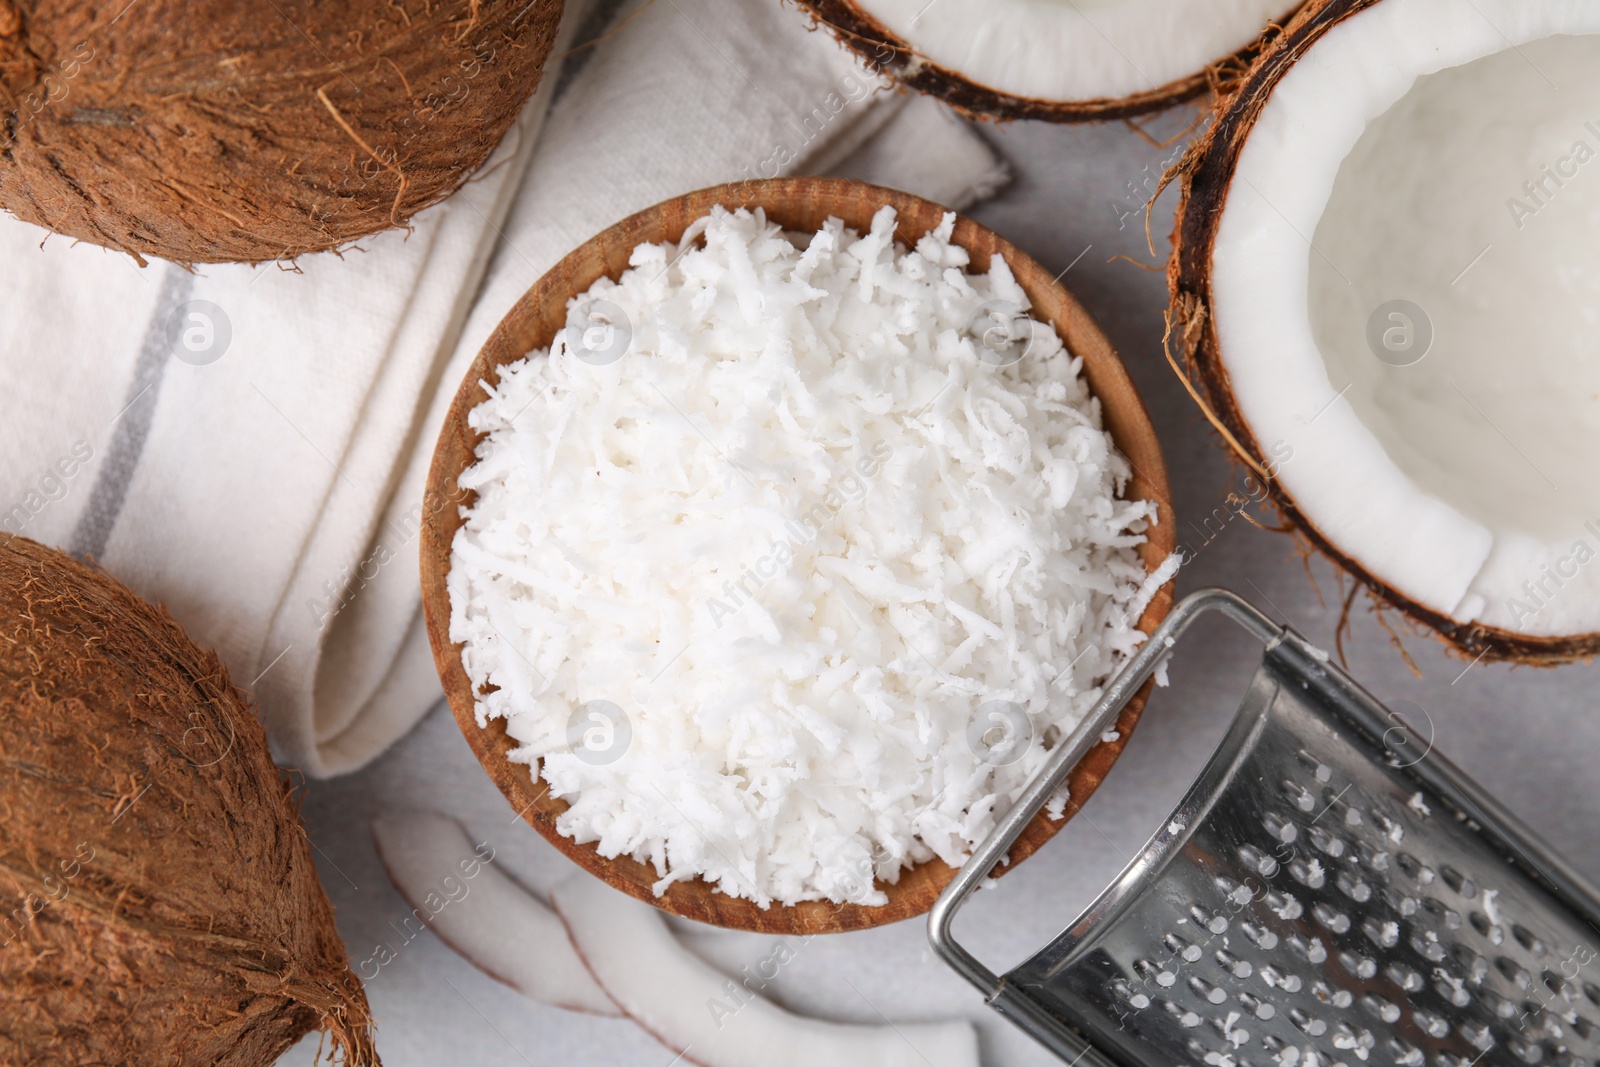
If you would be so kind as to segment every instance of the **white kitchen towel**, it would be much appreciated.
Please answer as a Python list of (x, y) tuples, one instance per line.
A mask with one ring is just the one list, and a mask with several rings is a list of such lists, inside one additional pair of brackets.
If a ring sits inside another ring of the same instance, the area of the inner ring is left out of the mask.
[(0, 284), (9, 297), (0, 332), (0, 528), (94, 557), (146, 596), (164, 603), (197, 640), (216, 648), (237, 682), (255, 690), (279, 759), (316, 777), (357, 769), (401, 735), (441, 696), (421, 624), (416, 553), (424, 473), (445, 407), (472, 355), (517, 297), (572, 247), (625, 215), (672, 195), (740, 177), (835, 170), (957, 204), (990, 192), (1004, 171), (980, 137), (932, 102), (883, 87), (796, 11), (769, 0), (602, 0), (593, 10), (570, 2), (558, 53), (589, 37), (549, 78), (487, 168), (456, 196), (418, 217), (411, 234), (390, 233), (291, 265), (136, 268), (129, 258), (53, 237), (9, 218), (0, 220)]

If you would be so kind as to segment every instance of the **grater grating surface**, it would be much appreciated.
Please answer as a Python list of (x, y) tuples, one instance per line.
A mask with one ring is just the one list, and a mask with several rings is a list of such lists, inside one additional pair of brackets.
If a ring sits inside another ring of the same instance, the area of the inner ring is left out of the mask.
[[(1592, 892), (1509, 817), (1298, 636), (1278, 629), (1231, 594), (1213, 592), (1190, 597), (1141, 655), (1106, 696), (1117, 709), (1196, 613), (1220, 606), (1265, 639), (1269, 647), (1227, 735), (1190, 793), (1112, 887), (1056, 939), (1003, 978), (994, 977), (949, 937), (954, 910), (1007, 847), (1002, 826), (947, 891), (929, 924), (936, 949), (988, 994), (992, 1005), (1065, 1059), (1166, 1067), (1358, 1067), (1366, 1063), (1411, 1067), (1467, 1067), (1473, 1065), (1593, 1067), (1600, 1062), (1600, 976)], [(1051, 764), (1017, 808), (1050, 793)]]

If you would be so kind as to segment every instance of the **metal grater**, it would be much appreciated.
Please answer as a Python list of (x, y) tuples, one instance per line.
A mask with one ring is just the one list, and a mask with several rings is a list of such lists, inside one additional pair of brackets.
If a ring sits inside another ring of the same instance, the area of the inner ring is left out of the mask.
[[(943, 959), (981, 990), (993, 1007), (1065, 1060), (1101, 1067), (1468, 1067), (1472, 1065), (1595, 1067), (1600, 1061), (1600, 906), (1593, 890), (1522, 825), (1300, 636), (1227, 591), (1209, 589), (1181, 601), (945, 891), (930, 915), (930, 940)], [(954, 914), (1195, 618), (1211, 610), (1225, 613), (1266, 644), (1262, 662), (1224, 740), (1181, 804), (1108, 890), (1050, 944), (1001, 978), (953, 939)]]

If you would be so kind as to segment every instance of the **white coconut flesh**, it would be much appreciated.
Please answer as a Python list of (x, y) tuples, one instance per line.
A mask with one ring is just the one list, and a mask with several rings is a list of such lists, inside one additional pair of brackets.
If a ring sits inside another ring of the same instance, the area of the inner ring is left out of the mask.
[(1152, 91), (1193, 75), (1255, 41), (1271, 20), (1285, 17), (1299, 1), (1281, 0), (990, 0), (982, 5), (959, 0), (855, 0), (855, 4), (928, 60), (988, 89), (1020, 97), (1053, 102), (1119, 98)]
[(414, 910), (415, 917), (476, 967), (531, 999), (576, 1011), (616, 1017), (623, 1013), (598, 985), (578, 955), (559, 916), (491, 863), (481, 861), (482, 853), (458, 822), (433, 811), (388, 815), (373, 822), (373, 838), (389, 878)]
[(1386, 0), (1330, 29), (1277, 84), (1243, 147), (1216, 232), (1212, 268), (1212, 309), (1221, 359), (1238, 409), (1296, 507), (1334, 547), (1409, 600), (1458, 622), (1473, 622), (1533, 637), (1561, 637), (1600, 631), (1600, 348), (1600, 6), (1588, 1)]
[(976, 1031), (968, 1022), (851, 1025), (800, 1017), (778, 1007), (759, 992), (785, 960), (804, 950), (806, 939), (796, 938), (779, 944), (787, 953), (770, 954), (738, 978), (728, 977), (689, 952), (670, 930), (660, 912), (584, 874), (559, 883), (551, 893), (552, 903), (569, 929), (579, 953), (602, 986), (633, 1020), (680, 1056), (682, 1062), (715, 1067), (979, 1067)]

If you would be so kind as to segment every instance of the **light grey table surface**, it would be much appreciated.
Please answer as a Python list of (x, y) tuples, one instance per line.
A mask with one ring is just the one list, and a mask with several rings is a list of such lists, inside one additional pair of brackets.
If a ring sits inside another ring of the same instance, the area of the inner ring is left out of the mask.
[[(1179, 593), (1214, 584), (1234, 588), (1331, 650), (1343, 595), (1335, 570), (1318, 559), (1306, 566), (1293, 540), (1234, 518), (1208, 539), (1201, 527), (1241, 477), (1161, 356), (1165, 276), (1114, 256), (1151, 264), (1164, 255), (1175, 197), (1169, 189), (1154, 209), (1157, 257), (1146, 249), (1141, 215), (1130, 214), (1174, 149), (1156, 147), (1122, 124), (1073, 128), (1023, 122), (985, 130), (1016, 171), (1012, 185), (972, 214), (1057, 271), (1112, 338), (1142, 392), (1165, 449), (1183, 541), (1199, 551), (1179, 575)], [(369, 821), (378, 813), (418, 805), (446, 810), (493, 844), (504, 867), (538, 889), (571, 872), (571, 864), (521, 822), (479, 768), (442, 704), (410, 735), (361, 773), (308, 786), (304, 814), (352, 961), (358, 965), (385, 944), (396, 954), (365, 986), (378, 1022), (378, 1049), (388, 1066), (669, 1065), (676, 1055), (627, 1022), (578, 1016), (532, 1002), (474, 969), (428, 932), (405, 942), (397, 926), (410, 910), (388, 882), (371, 843)], [(1383, 700), (1409, 701), (1423, 709), (1437, 747), (1466, 769), (1588, 875), (1600, 880), (1600, 720), (1595, 693), (1600, 667), (1577, 665), (1551, 670), (1468, 663), (1394, 621), (1421, 675), (1414, 676), (1363, 599), (1353, 613), (1344, 645), (1352, 673)], [(964, 941), (999, 971), (1045, 943), (1103, 888), (1156, 827), (1197, 774), (1242, 694), (1257, 653), (1247, 639), (1219, 621), (1186, 641), (1107, 784), (1049, 846), (970, 904), (959, 930)], [(855, 1022), (969, 1017), (978, 1023), (986, 1067), (1029, 1067), (1057, 1062), (983, 1006), (976, 993), (931, 956), (919, 920), (874, 931), (818, 938), (804, 944), (770, 987), (777, 1000), (801, 1012)], [(733, 971), (768, 955), (773, 938), (696, 928), (686, 933), (691, 947)], [(1151, 124), (1157, 137), (1180, 131), (1194, 112), (1182, 110)], [(285, 1056), (283, 1064), (310, 1064), (316, 1042), (308, 1039)]]

